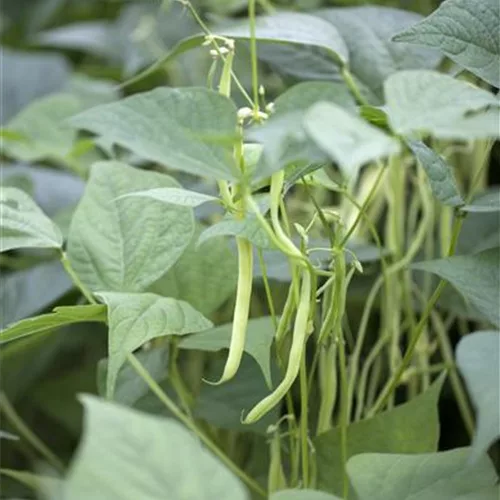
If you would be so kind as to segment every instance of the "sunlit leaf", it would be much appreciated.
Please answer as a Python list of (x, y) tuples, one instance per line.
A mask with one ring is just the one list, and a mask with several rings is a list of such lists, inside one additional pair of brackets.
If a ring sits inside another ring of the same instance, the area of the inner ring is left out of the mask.
[(122, 195), (119, 199), (131, 197), (140, 197), (153, 199), (164, 203), (189, 207), (196, 207), (208, 202), (216, 202), (219, 200), (217, 197), (201, 193), (180, 188), (154, 188), (148, 190), (132, 192), (131, 194)]

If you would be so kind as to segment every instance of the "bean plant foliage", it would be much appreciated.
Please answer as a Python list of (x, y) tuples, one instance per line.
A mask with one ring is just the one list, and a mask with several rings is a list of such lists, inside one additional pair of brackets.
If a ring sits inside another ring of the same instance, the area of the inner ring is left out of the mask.
[(500, 191), (498, 187), (498, 141), (500, 134), (500, 3), (496, 0), (447, 0), (440, 2), (388, 2), (392, 7), (345, 2), (327, 6), (320, 1), (192, 1), (79, 2), (37, 0), (32, 11), (22, 3), (5, 1), (2, 24), (2, 97), (0, 223), (2, 386), (0, 394), (3, 498), (80, 499), (121, 499), (421, 500), (498, 499), (498, 440), (500, 433)]

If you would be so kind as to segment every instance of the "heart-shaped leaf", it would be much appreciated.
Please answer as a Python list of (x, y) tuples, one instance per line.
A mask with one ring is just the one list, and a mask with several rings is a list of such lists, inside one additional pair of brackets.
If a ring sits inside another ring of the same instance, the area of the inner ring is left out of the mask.
[(178, 187), (177, 182), (169, 176), (154, 172), (146, 172), (118, 162), (101, 162), (93, 165), (85, 193), (74, 215), (70, 229), (68, 244), (68, 252), (72, 265), (82, 281), (93, 291), (142, 291), (164, 274), (180, 257), (192, 238), (194, 227), (193, 209), (172, 205), (166, 207), (160, 202), (142, 197), (131, 197), (118, 200), (119, 196), (128, 194), (138, 190), (162, 187)]

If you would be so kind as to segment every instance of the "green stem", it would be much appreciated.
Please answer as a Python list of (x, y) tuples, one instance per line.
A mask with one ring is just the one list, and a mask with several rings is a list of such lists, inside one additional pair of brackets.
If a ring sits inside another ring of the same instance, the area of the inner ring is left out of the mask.
[(254, 118), (257, 122), (259, 119), (259, 95), (257, 50), (256, 27), (255, 0), (249, 0), (248, 7), (248, 14), (250, 26), (250, 48), (251, 60), (252, 82), (253, 98), (254, 104), (253, 108), (254, 114)]
[(278, 326), (278, 322), (276, 316), (273, 298), (267, 275), (267, 271), (266, 266), (263, 255), (262, 249), (258, 246), (257, 251), (259, 260), (259, 264), (261, 269), (264, 287), (268, 304), (269, 312), (270, 313), (275, 331), (277, 330)]
[(309, 477), (310, 466), (309, 465), (309, 441), (308, 418), (308, 394), (307, 373), (306, 360), (304, 355), (302, 357), (299, 376), (300, 382), (300, 391), (301, 405), (300, 424), (301, 446), (302, 470), (302, 478), (303, 488), (308, 488), (310, 484)]
[(129, 362), (137, 373), (144, 381), (150, 389), (173, 415), (178, 419), (200, 439), (211, 452), (215, 455), (236, 475), (256, 493), (263, 498), (267, 498), (267, 494), (264, 490), (254, 479), (250, 477), (242, 470), (202, 432), (198, 428), (195, 423), (188, 418), (175, 404), (167, 395), (150, 375), (134, 354), (130, 353), (127, 357)]
[(44, 443), (36, 436), (22, 419), (11, 404), (5, 393), (1, 392), (0, 395), (0, 410), (15, 429), (28, 443), (44, 457), (50, 465), (54, 467), (59, 473), (64, 473), (65, 469), (65, 466), (61, 460), (57, 457), (55, 453), (51, 451), (45, 443)]
[(82, 293), (89, 303), (93, 304), (97, 304), (97, 302), (94, 298), (92, 294), (82, 282), (79, 277), (73, 269), (69, 260), (65, 252), (61, 250), (60, 255), (60, 260), (65, 270), (70, 277), (72, 281), (75, 285)]
[(359, 105), (369, 105), (368, 101), (363, 97), (354, 79), (347, 66), (344, 65), (341, 70), (341, 74), (347, 86), (355, 98)]
[(340, 408), (340, 420), (339, 424), (340, 432), (340, 438), (341, 458), (343, 474), (343, 498), (348, 499), (349, 483), (346, 466), (348, 458), (347, 439), (347, 429), (350, 417), (349, 412), (348, 388), (347, 369), (347, 364), (345, 352), (344, 338), (338, 338), (339, 350), (339, 360), (341, 393)]

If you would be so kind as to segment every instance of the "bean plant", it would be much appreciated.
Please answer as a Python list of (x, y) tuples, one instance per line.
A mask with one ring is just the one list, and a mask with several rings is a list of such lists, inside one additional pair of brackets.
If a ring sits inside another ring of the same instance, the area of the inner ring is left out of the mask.
[[(81, 76), (65, 87), (38, 97), (3, 122), (2, 155), (15, 166), (6, 167), (1, 190), (1, 263), (4, 269), (2, 350), (1, 437), (10, 456), (1, 470), (4, 480), (23, 485), (43, 499), (232, 499), (313, 500), (498, 499), (495, 445), (500, 429), (499, 347), (500, 305), (499, 189), (492, 184), (495, 142), (500, 136), (499, 98), (500, 74), (499, 4), (497, 0), (446, 0), (428, 16), (383, 6), (328, 7), (314, 11), (279, 10), (269, 2), (243, 1), (245, 17), (207, 17), (187, 0), (155, 4), (131, 34), (136, 43), (145, 41), (155, 58), (135, 59), (116, 84)], [(87, 182), (78, 204), (54, 215), (23, 180), (20, 163), (44, 164)], [(21, 373), (38, 371), (42, 353), (55, 366), (69, 366), (70, 377), (59, 371), (33, 395), (58, 424), (53, 435), (38, 435), (23, 418)], [(460, 444), (440, 445), (439, 400), (452, 397), (453, 422), (464, 432)], [(39, 32), (35, 39), (39, 46), (81, 50), (67, 26)], [(177, 65), (185, 72), (197, 66), (205, 84), (163, 86), (160, 77)], [(155, 37), (167, 17), (190, 26), (188, 37), (179, 37), (165, 50)], [(21, 287), (24, 272), (29, 286), (47, 297), (38, 307), (20, 303), (10, 290)], [(116, 61), (120, 51), (104, 42), (98, 55)], [(85, 360), (83, 369), (71, 371), (75, 348)], [(84, 411), (83, 431), (68, 412), (77, 412)], [(5, 61), (15, 55), (5, 48)]]

